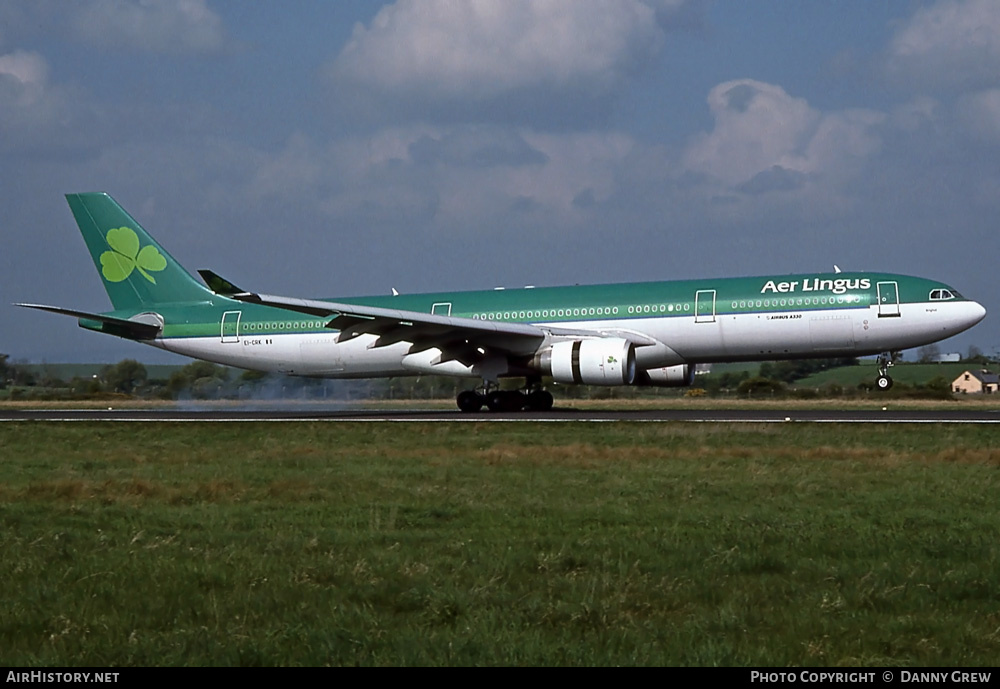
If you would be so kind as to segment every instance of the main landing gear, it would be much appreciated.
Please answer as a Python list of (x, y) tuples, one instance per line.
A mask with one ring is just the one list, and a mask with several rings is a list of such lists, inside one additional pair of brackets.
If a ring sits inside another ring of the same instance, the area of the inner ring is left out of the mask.
[(483, 386), (474, 390), (466, 390), (458, 394), (456, 402), (460, 410), (466, 413), (478, 413), (484, 405), (492, 412), (545, 411), (551, 410), (553, 403), (553, 397), (549, 392), (541, 388), (540, 381), (530, 381), (524, 388), (517, 390), (499, 390), (496, 383), (485, 380)]
[(893, 385), (893, 380), (888, 374), (888, 368), (893, 365), (892, 356), (892, 352), (884, 352), (877, 357), (878, 375), (876, 381), (876, 387), (881, 391), (888, 391)]

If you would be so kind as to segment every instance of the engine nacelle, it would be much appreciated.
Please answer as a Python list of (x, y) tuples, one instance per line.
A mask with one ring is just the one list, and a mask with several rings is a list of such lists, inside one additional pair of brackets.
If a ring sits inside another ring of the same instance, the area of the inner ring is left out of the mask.
[(599, 338), (593, 339), (558, 342), (536, 356), (534, 366), (544, 374), (550, 374), (555, 382), (610, 386), (629, 385), (635, 382), (636, 372), (636, 365), (634, 344), (623, 338)]
[(636, 384), (644, 386), (667, 387), (687, 387), (693, 384), (695, 372), (695, 366), (686, 364), (672, 366), (639, 371)]

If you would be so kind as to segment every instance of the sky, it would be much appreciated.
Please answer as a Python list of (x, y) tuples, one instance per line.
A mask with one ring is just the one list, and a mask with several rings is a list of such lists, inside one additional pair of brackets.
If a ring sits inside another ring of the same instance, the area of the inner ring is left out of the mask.
[(942, 351), (1000, 353), (1000, 307), (995, 280), (1000, 242), (1000, 4), (994, 0), (843, 0), (839, 2), (684, 0), (401, 0), (393, 1), (7, 0), (0, 9), (0, 349), (14, 360), (38, 362), (112, 362), (128, 357), (151, 363), (183, 363), (180, 357), (78, 328), (73, 319), (13, 307), (20, 300), (99, 312), (111, 307), (62, 195), (82, 191), (108, 191), (188, 270), (209, 268), (248, 290), (291, 296), (324, 297), (552, 285), (822, 272), (833, 268), (894, 272), (942, 280), (988, 308), (986, 321), (940, 346)]

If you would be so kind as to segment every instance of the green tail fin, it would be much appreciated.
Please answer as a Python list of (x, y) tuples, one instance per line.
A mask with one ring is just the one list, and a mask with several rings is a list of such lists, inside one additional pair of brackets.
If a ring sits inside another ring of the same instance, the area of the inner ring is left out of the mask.
[(113, 199), (106, 193), (67, 194), (67, 200), (115, 310), (150, 308), (157, 304), (172, 302), (203, 302), (211, 298), (211, 293), (183, 268)]

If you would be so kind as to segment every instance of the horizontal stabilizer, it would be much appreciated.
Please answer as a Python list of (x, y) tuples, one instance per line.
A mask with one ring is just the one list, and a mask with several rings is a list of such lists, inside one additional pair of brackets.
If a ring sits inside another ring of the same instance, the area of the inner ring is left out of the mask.
[(159, 335), (162, 329), (162, 324), (155, 324), (80, 311), (45, 305), (17, 303), (16, 306), (36, 309), (74, 317), (85, 320), (97, 322), (102, 324), (101, 331), (129, 339), (142, 340), (153, 340)]

